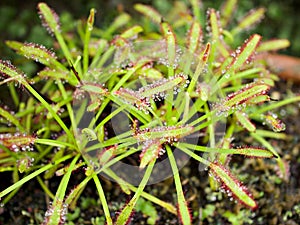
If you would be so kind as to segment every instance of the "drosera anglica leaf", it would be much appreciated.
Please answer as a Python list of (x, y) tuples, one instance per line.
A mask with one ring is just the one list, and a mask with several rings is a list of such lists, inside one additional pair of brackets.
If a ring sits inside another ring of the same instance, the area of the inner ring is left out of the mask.
[(141, 153), (140, 156), (140, 165), (139, 167), (143, 169), (144, 168), (153, 160), (157, 158), (162, 154), (164, 153), (164, 151), (160, 142), (158, 138), (157, 140), (149, 141), (143, 144), (143, 148)]
[(186, 84), (187, 80), (188, 77), (185, 75), (181, 73), (182, 74), (179, 74), (169, 78), (163, 78), (158, 81), (155, 82), (139, 89), (138, 91), (139, 95), (143, 98), (161, 99), (165, 98), (165, 97), (167, 93), (166, 92), (170, 90), (173, 90), (181, 84)]
[(74, 210), (76, 206), (77, 202), (77, 201), (79, 198), (86, 185), (91, 179), (92, 178), (91, 176), (87, 176), (87, 177), (71, 190), (67, 196), (66, 195), (65, 203), (68, 204), (69, 208), (72, 210)]
[(178, 141), (178, 139), (182, 138), (190, 134), (195, 130), (192, 126), (185, 125), (187, 126), (164, 126), (152, 128), (147, 128), (140, 130), (138, 130), (135, 134), (135, 139), (136, 137), (138, 141), (147, 141), (151, 140), (160, 139), (161, 143), (165, 142), (170, 143)]
[(137, 37), (137, 35), (141, 32), (143, 32), (143, 28), (140, 26), (136, 25), (132, 27), (131, 27), (123, 32), (120, 36), (125, 39), (129, 39)]
[(242, 128), (243, 127), (250, 132), (255, 132), (256, 128), (256, 127), (250, 120), (246, 113), (245, 113), (241, 111), (236, 111), (235, 113), (237, 121), (241, 124)]
[(198, 49), (201, 44), (203, 40), (203, 35), (200, 23), (197, 21), (193, 21), (193, 22), (188, 32), (187, 46), (188, 50), (192, 53), (195, 53), (197, 49)]
[(0, 75), (1, 73), (4, 77), (5, 78), (10, 78), (8, 77), (15, 78), (16, 78), (17, 81), (20, 81), (20, 78), (24, 78), (26, 76), (23, 73), (18, 71), (17, 68), (13, 65), (12, 65), (10, 61), (6, 61), (0, 60)]
[(223, 166), (216, 163), (210, 163), (209, 167), (211, 172), (216, 179), (221, 183), (221, 188), (227, 193), (230, 198), (233, 198), (237, 200), (253, 210), (257, 208), (257, 204), (250, 193), (247, 188), (230, 173), (228, 169), (227, 169)]
[(31, 59), (44, 65), (49, 67), (54, 66), (64, 69), (64, 66), (59, 63), (56, 59), (56, 57), (55, 53), (46, 48), (45, 46), (33, 43), (24, 43), (19, 52), (27, 58)]
[(109, 146), (105, 148), (100, 151), (97, 157), (98, 157), (99, 165), (102, 166), (104, 165), (112, 159), (117, 153), (117, 147), (119, 146), (115, 145), (113, 146)]
[(27, 155), (21, 158), (22, 159), (17, 160), (17, 167), (19, 172), (22, 173), (27, 172), (33, 164), (34, 160), (34, 158), (32, 158)]
[(205, 146), (196, 145), (185, 143), (180, 143), (175, 145), (180, 147), (183, 146), (187, 147), (192, 150), (204, 152), (217, 153), (231, 155), (235, 154), (236, 155), (242, 155), (248, 157), (267, 158), (271, 158), (276, 157), (278, 156), (274, 155), (272, 151), (258, 147), (249, 147), (229, 148), (215, 148), (217, 147), (212, 148)]
[(264, 95), (269, 91), (270, 87), (264, 83), (256, 82), (254, 82), (249, 84), (245, 85), (245, 87), (238, 91), (233, 93), (229, 94), (226, 99), (221, 100), (216, 106), (215, 110), (217, 115), (222, 115), (223, 112), (227, 113), (235, 110), (239, 110), (243, 108), (252, 101), (250, 101), (250, 100), (255, 97), (262, 95)]
[(65, 81), (72, 85), (72, 86), (76, 86), (78, 83), (78, 81), (75, 76), (72, 75), (74, 74), (69, 74), (71, 73), (67, 70), (49, 69), (51, 68), (47, 67), (37, 73), (37, 75), (41, 78), (46, 80), (51, 79), (55, 80), (58, 79), (62, 80), (63, 82)]
[(153, 8), (147, 5), (141, 4), (135, 4), (134, 7), (134, 9), (146, 16), (148, 17), (153, 21), (158, 24), (160, 24), (161, 20), (162, 20), (162, 16), (160, 15), (158, 11), (157, 11)]
[(29, 59), (33, 59), (33, 60), (42, 64), (49, 67), (54, 67), (62, 69), (66, 69), (62, 64), (58, 62), (55, 53), (48, 49), (44, 46), (39, 44), (33, 43), (23, 43), (16, 41), (6, 41), (6, 45), (17, 52), (19, 54)]
[(121, 88), (112, 94), (118, 97), (124, 102), (128, 104), (130, 104), (134, 106), (138, 109), (140, 110), (147, 111), (147, 109), (150, 105), (150, 103), (149, 98), (145, 98), (141, 96), (140, 96), (139, 92), (130, 89), (124, 88)]
[(47, 30), (50, 34), (53, 34), (57, 32), (60, 32), (60, 27), (59, 16), (45, 3), (39, 3), (38, 6), (39, 14), (42, 21), (42, 24)]
[(261, 42), (257, 49), (257, 52), (261, 52), (276, 51), (282, 49), (284, 49), (290, 46), (290, 44), (289, 40), (285, 39), (272, 39), (274, 40), (270, 40), (262, 42)]
[(220, 72), (222, 73), (223, 77), (218, 81), (219, 85), (221, 85), (225, 82), (236, 72), (238, 72), (243, 69), (243, 65), (245, 64), (249, 64), (256, 52), (256, 50), (260, 42), (262, 37), (257, 34), (255, 34), (245, 41), (243, 46), (242, 47), (238, 47), (235, 51), (231, 53), (232, 59), (229, 57), (223, 62), (223, 66), (221, 66), (225, 69), (221, 69)]
[(234, 35), (243, 30), (249, 29), (254, 26), (254, 25), (258, 23), (264, 18), (264, 14), (266, 10), (263, 8), (257, 8), (259, 9), (254, 9), (249, 11), (249, 13), (242, 18), (239, 23), (231, 32)]
[(8, 148), (12, 151), (17, 152), (21, 150), (24, 151), (31, 151), (33, 150), (32, 146), (34, 143), (36, 139), (36, 137), (32, 135), (23, 134), (19, 133), (12, 134), (8, 133), (1, 133), (0, 136), (0, 144)]
[(221, 31), (220, 24), (220, 16), (219, 12), (212, 8), (207, 11), (208, 21), (208, 30), (212, 33), (209, 33), (214, 41), (219, 40)]
[(264, 116), (265, 123), (270, 126), (273, 130), (273, 131), (278, 132), (284, 131), (286, 129), (286, 125), (280, 120), (279, 120), (277, 115), (273, 113), (268, 113), (268, 114)]
[(111, 34), (117, 30), (118, 28), (122, 27), (127, 24), (130, 20), (130, 18), (131, 18), (129, 14), (125, 13), (122, 13), (118, 15), (111, 24), (105, 31), (105, 33), (106, 35)]
[(235, 52), (234, 54), (233, 52), (233, 59), (230, 66), (227, 69), (234, 71), (236, 71), (242, 67), (244, 63), (247, 63), (254, 54), (258, 45), (259, 45), (260, 41), (262, 37), (260, 35), (256, 34), (253, 34), (249, 39), (245, 41), (244, 45), (240, 48), (237, 48)]
[(211, 53), (209, 57), (209, 61), (211, 62), (215, 61), (215, 56), (217, 55), (217, 51), (219, 51), (223, 57), (227, 58), (229, 54), (227, 50), (224, 45), (224, 43), (222, 40), (222, 30), (220, 22), (220, 16), (219, 12), (214, 9), (210, 9), (207, 11), (208, 23), (207, 28), (209, 32), (211, 39), (210, 44), (211, 42)]
[(80, 89), (86, 91), (86, 92), (95, 94), (100, 95), (104, 95), (108, 94), (108, 90), (105, 88), (103, 84), (93, 83), (84, 83), (81, 87), (80, 85)]
[(234, 11), (237, 5), (237, 0), (228, 0), (222, 5), (221, 10), (221, 23), (224, 28), (229, 22), (231, 18), (232, 20), (232, 14)]
[(207, 61), (209, 57), (211, 48), (211, 44), (209, 43), (207, 43), (205, 48), (200, 57), (200, 59), (201, 59), (197, 65), (196, 69), (193, 75), (190, 83), (188, 87), (187, 92), (191, 94), (194, 89), (198, 83), (198, 79), (206, 65)]
[(84, 136), (85, 136), (88, 141), (92, 141), (97, 140), (97, 136), (93, 129), (87, 128), (83, 128), (85, 129), (81, 129), (83, 130), (81, 131)]
[(202, 5), (202, 1), (200, 0), (190, 0), (190, 3), (192, 7), (193, 14), (196, 20), (200, 21), (201, 19), (201, 10), (200, 10)]
[(264, 158), (271, 158), (276, 157), (272, 152), (266, 149), (261, 148), (257, 147), (241, 147), (237, 148), (237, 154), (243, 155), (247, 157)]
[(177, 67), (176, 56), (177, 55), (176, 50), (176, 37), (174, 32), (169, 24), (165, 22), (162, 22), (161, 25), (161, 29), (163, 34), (166, 41), (167, 47), (167, 65), (172, 72), (169, 72), (169, 76), (173, 76), (174, 74), (174, 73), (171, 69), (171, 68), (175, 69)]

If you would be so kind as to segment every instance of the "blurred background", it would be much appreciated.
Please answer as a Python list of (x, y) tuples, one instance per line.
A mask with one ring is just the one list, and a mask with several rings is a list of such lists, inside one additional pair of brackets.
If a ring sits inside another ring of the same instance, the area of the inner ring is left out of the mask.
[[(277, 38), (288, 38), (291, 42), (291, 47), (284, 51), (285, 54), (300, 56), (300, 15), (298, 12), (300, 8), (300, 0), (266, 0), (244, 1), (238, 1), (238, 6), (233, 16), (236, 21), (243, 15), (245, 15), (250, 9), (260, 7), (265, 7), (267, 11), (265, 19), (256, 27), (248, 33), (256, 32), (263, 35), (264, 39)], [(47, 46), (51, 46), (52, 39), (41, 25), (36, 8), (38, 0), (25, 1), (15, 0), (0, 0), (0, 58), (5, 59), (11, 59), (14, 53), (5, 46), (4, 40), (14, 40), (40, 43)], [(133, 9), (133, 4), (138, 2), (152, 5), (156, 8), (164, 15), (172, 6), (175, 1), (169, 0), (110, 0), (79, 0), (75, 1), (65, 0), (43, 0), (48, 4), (60, 15), (61, 21), (64, 25), (63, 29), (66, 31), (76, 28), (76, 19), (84, 19), (88, 16), (90, 8), (94, 7), (97, 11), (96, 18), (96, 25), (104, 30), (108, 23), (112, 21), (120, 11), (125, 11), (130, 13), (134, 17), (139, 16)], [(218, 0), (211, 1), (207, 0), (202, 0), (204, 9), (211, 7), (218, 9), (224, 1)], [(181, 0), (186, 2), (189, 0)], [(246, 37), (250, 34), (245, 34)]]

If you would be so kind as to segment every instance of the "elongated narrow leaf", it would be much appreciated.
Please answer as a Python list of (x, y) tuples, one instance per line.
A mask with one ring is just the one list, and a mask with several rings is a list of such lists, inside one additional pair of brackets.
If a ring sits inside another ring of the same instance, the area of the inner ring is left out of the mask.
[(228, 0), (222, 5), (221, 10), (221, 20), (222, 26), (226, 26), (230, 20), (231, 18), (232, 20), (232, 15), (237, 5), (237, 0)]
[(0, 116), (4, 118), (12, 124), (14, 124), (20, 131), (25, 132), (25, 127), (24, 129), (20, 122), (18, 118), (16, 117), (14, 112), (10, 111), (9, 111), (7, 107), (0, 107)]
[(201, 19), (200, 15), (201, 9), (200, 11), (201, 7), (201, 3), (202, 4), (201, 0), (190, 0), (190, 3), (192, 7), (193, 14), (197, 21), (200, 21)]
[(78, 85), (78, 81), (76, 77), (69, 73), (71, 72), (65, 69), (51, 69), (47, 67), (42, 70), (38, 72), (38, 76), (42, 78), (47, 80), (50, 79), (57, 80), (55, 79), (63, 80), (67, 81), (70, 84), (74, 86)]
[(224, 154), (234, 154), (243, 155), (249, 157), (266, 158), (270, 158), (277, 157), (277, 156), (273, 154), (273, 152), (267, 149), (264, 149), (256, 147), (249, 147), (229, 148), (212, 148), (205, 146), (194, 145), (186, 143), (182, 143), (178, 146), (185, 146), (189, 148), (190, 149), (203, 152), (217, 153)]
[[(206, 65), (207, 62), (210, 55), (211, 49), (211, 44), (207, 42), (206, 47), (202, 53), (201, 53), (199, 62), (193, 75), (190, 83), (187, 90), (188, 93), (192, 93), (194, 90), (197, 84), (199, 87), (203, 85), (199, 84), (198, 79)], [(200, 89), (196, 92), (200, 91), (200, 95), (205, 98), (208, 97), (208, 92), (205, 93), (205, 90), (201, 89), (201, 92)], [(206, 97), (204, 96), (207, 95)]]
[(210, 62), (212, 62), (214, 61), (216, 56), (217, 56), (216, 51), (220, 52), (223, 57), (228, 57), (229, 53), (225, 46), (223, 45), (225, 45), (222, 38), (222, 30), (220, 22), (220, 17), (219, 12), (214, 10), (215, 9), (209, 9), (207, 13), (208, 17), (208, 23), (207, 28), (209, 32), (209, 34), (211, 38), (211, 47)]
[(86, 185), (91, 178), (92, 177), (86, 177), (82, 182), (73, 189), (71, 190), (69, 194), (66, 198), (65, 203), (68, 204), (70, 209), (74, 210), (76, 206), (77, 201), (84, 189)]
[(188, 32), (187, 47), (188, 48), (190, 52), (195, 53), (196, 51), (199, 47), (203, 40), (202, 41), (203, 37), (201, 26), (199, 22), (197, 21), (193, 21), (193, 23), (190, 28)]
[(13, 134), (13, 135), (9, 133), (4, 133), (6, 134), (0, 134), (0, 144), (10, 149), (11, 150), (16, 152), (21, 150), (24, 151), (29, 151), (33, 150), (32, 146), (34, 143), (36, 139), (34, 136), (25, 134), (17, 133)]
[(149, 99), (144, 97), (140, 96), (139, 92), (129, 89), (125, 88), (121, 88), (117, 91), (113, 92), (113, 94), (117, 96), (124, 102), (128, 104), (130, 104), (134, 106), (138, 109), (141, 110), (146, 111), (147, 109), (150, 105)]
[(117, 152), (116, 147), (117, 149), (117, 145), (115, 146), (110, 146), (103, 149), (98, 155), (99, 165), (102, 166), (104, 165), (109, 161), (115, 156)]
[(244, 87), (244, 88), (239, 91), (229, 94), (226, 99), (222, 100), (221, 101), (221, 102), (217, 104), (215, 109), (217, 114), (218, 115), (222, 115), (222, 113), (226, 112), (230, 112), (235, 110), (238, 109), (238, 110), (243, 108), (248, 104), (250, 104), (252, 98), (254, 98), (261, 95), (265, 95), (269, 89), (270, 87), (264, 83), (256, 82), (248, 84)]
[(214, 9), (209, 9), (207, 13), (208, 17), (208, 25), (211, 37), (212, 37), (212, 40), (219, 40), (220, 36), (220, 32), (221, 28), (220, 27), (220, 23), (219, 21), (220, 17), (219, 12), (218, 12)]
[(228, 170), (221, 165), (219, 165), (215, 163), (211, 163), (210, 166), (210, 170), (212, 173), (221, 184), (221, 188), (228, 194), (230, 198), (232, 197), (236, 199), (248, 207), (252, 209), (256, 209), (257, 208), (257, 204), (248, 190), (243, 184), (234, 177), (233, 176)]
[(174, 32), (169, 24), (165, 22), (164, 21), (161, 25), (162, 32), (166, 41), (167, 45), (167, 62), (168, 62), (167, 66), (174, 69), (177, 67), (176, 60), (176, 37)]
[(244, 63), (248, 62), (251, 57), (255, 52), (258, 45), (262, 37), (260, 35), (256, 34), (254, 34), (248, 39), (242, 47), (243, 48), (238, 48), (233, 55), (234, 57), (230, 67), (233, 71), (235, 71), (239, 69), (243, 66)]
[(126, 13), (123, 13), (121, 14), (117, 17), (115, 18), (113, 22), (105, 32), (107, 32), (109, 34), (113, 33), (115, 31), (119, 28), (124, 26), (125, 25), (129, 22), (131, 17), (130, 16), (130, 15)]
[(58, 32), (60, 32), (60, 27), (59, 16), (45, 3), (39, 3), (38, 6), (40, 18), (42, 19), (42, 24), (45, 28), (46, 26), (47, 31), (51, 34)]
[(284, 49), (290, 46), (290, 44), (289, 40), (285, 39), (272, 39), (274, 40), (265, 41), (261, 43), (260, 44), (257, 49), (257, 52), (278, 51), (276, 50)]
[(123, 32), (120, 36), (125, 39), (133, 38), (137, 36), (139, 33), (143, 31), (143, 28), (140, 26), (136, 25), (132, 27), (131, 27)]
[(243, 127), (249, 131), (250, 132), (254, 132), (256, 129), (255, 125), (251, 122), (247, 115), (247, 114), (244, 113), (240, 111), (236, 111), (235, 114), (238, 121), (241, 125)]
[(56, 57), (55, 53), (51, 51), (44, 46), (33, 43), (27, 43), (23, 44), (19, 51), (19, 53), (30, 59), (32, 59), (38, 62), (47, 66), (55, 65), (63, 67), (62, 66), (57, 60), (56, 62)]
[(253, 26), (258, 23), (262, 20), (264, 16), (265, 10), (264, 8), (259, 8), (257, 9), (251, 10), (248, 14), (241, 19), (239, 23), (231, 32), (233, 34), (235, 34), (241, 31), (242, 30), (249, 29)]
[(191, 225), (192, 223), (192, 221), (189, 209), (188, 210), (187, 202), (184, 195), (182, 187), (182, 183), (181, 183), (179, 174), (178, 169), (175, 158), (169, 146), (167, 146), (167, 152), (170, 162), (171, 166), (174, 176), (175, 185), (176, 189), (178, 206), (178, 213), (180, 220), (183, 225)]
[(140, 164), (140, 168), (145, 168), (150, 162), (159, 157), (163, 152), (163, 150), (161, 144), (159, 140), (155, 140), (153, 141), (149, 141), (144, 144), (142, 152), (140, 155), (140, 160), (141, 160)]
[(235, 149), (237, 150), (236, 153), (242, 155), (249, 157), (264, 158), (273, 158), (274, 156), (272, 152), (266, 149), (259, 148), (255, 147), (242, 147)]
[(148, 17), (153, 21), (158, 24), (160, 24), (161, 20), (162, 20), (162, 16), (153, 8), (147, 5), (139, 4), (135, 4), (134, 6), (135, 10), (136, 10), (144, 15)]
[(144, 98), (160, 99), (164, 99), (167, 93), (167, 91), (172, 90), (173, 90), (180, 87), (180, 85), (185, 84), (187, 80), (187, 76), (183, 74), (178, 74), (178, 75), (168, 78), (164, 78), (158, 81), (141, 88), (140, 88), (138, 92), (141, 97)]
[(114, 224), (117, 225), (122, 225), (126, 224), (130, 221), (130, 217), (133, 213), (133, 208), (134, 208), (144, 189), (151, 175), (156, 160), (152, 160), (147, 167), (142, 180), (139, 185), (134, 195), (130, 201), (125, 206), (122, 210)]
[(144, 141), (151, 140), (160, 139), (161, 142), (168, 142), (170, 143), (175, 141), (190, 134), (195, 130), (192, 126), (163, 126), (161, 127), (151, 128), (147, 128), (142, 130), (138, 130), (135, 135), (136, 138), (140, 141)]
[(277, 115), (276, 114), (268, 113), (268, 114), (264, 116), (265, 121), (267, 124), (268, 125), (273, 129), (273, 131), (277, 132), (284, 131), (286, 128), (285, 124), (280, 120), (279, 120)]
[(86, 83), (79, 88), (89, 93), (91, 93), (101, 95), (105, 95), (109, 92), (108, 91), (104, 86), (104, 85), (96, 83)]
[(62, 179), (56, 193), (53, 203), (49, 207), (45, 214), (44, 223), (42, 224), (49, 225), (55, 225), (64, 224), (66, 219), (66, 215), (68, 210), (68, 205), (64, 202), (66, 189), (70, 180), (71, 174), (78, 159), (80, 155), (78, 154), (79, 155), (75, 156), (70, 164), (69, 169), (65, 174)]
[(5, 78), (10, 78), (8, 77), (15, 78), (19, 81), (20, 78), (24, 78), (25, 75), (21, 72), (19, 72), (15, 66), (11, 64), (11, 62), (10, 61), (6, 61), (0, 60), (0, 75), (1, 73), (4, 77)]

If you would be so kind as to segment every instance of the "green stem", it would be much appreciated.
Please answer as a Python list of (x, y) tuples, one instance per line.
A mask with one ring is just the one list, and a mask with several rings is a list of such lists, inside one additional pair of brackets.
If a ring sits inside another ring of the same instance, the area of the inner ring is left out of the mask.
[(22, 83), (35, 98), (39, 100), (44, 107), (50, 112), (53, 117), (61, 127), (66, 133), (67, 135), (73, 143), (76, 143), (76, 141), (73, 135), (62, 120), (61, 119), (54, 110), (51, 105), (50, 105), (44, 100), (42, 96), (38, 95), (40, 94), (36, 92), (34, 88), (32, 88), (30, 84), (29, 84), (24, 80), (23, 79)]
[(53, 164), (51, 163), (44, 166), (32, 173), (15, 183), (7, 188), (1, 192), (0, 193), (0, 198), (1, 198), (11, 192), (17, 188), (18, 188), (30, 180), (42, 173), (59, 164), (71, 158), (72, 157), (68, 155), (67, 157), (64, 157), (58, 160), (54, 163)]
[(53, 200), (55, 197), (54, 195), (45, 184), (40, 177), (41, 176), (37, 176), (37, 179), (42, 188), (47, 195)]
[(112, 225), (113, 223), (111, 218), (110, 213), (106, 199), (102, 186), (99, 179), (95, 173), (93, 176), (93, 177), (96, 187), (98, 191), (98, 192), (101, 202), (106, 219), (106, 224), (108, 225)]
[(176, 190), (177, 194), (177, 198), (179, 210), (181, 221), (183, 225), (187, 225), (191, 224), (191, 220), (189, 212), (187, 205), (187, 203), (184, 196), (181, 183), (179, 174), (175, 158), (169, 146), (166, 146), (168, 156), (171, 166), (173, 174), (175, 185)]
[(143, 192), (144, 189), (151, 175), (156, 160), (152, 160), (154, 161), (150, 162), (146, 170), (142, 180), (135, 194), (128, 204), (124, 207), (122, 211), (118, 217), (116, 223), (116, 225), (122, 225), (126, 224), (129, 219), (134, 207), (135, 207), (137, 201)]
[(255, 112), (254, 112), (248, 116), (252, 117), (250, 116), (254, 116), (258, 115), (258, 116), (265, 112), (278, 108), (291, 103), (295, 102), (300, 101), (300, 96), (293, 96), (295, 97), (288, 98), (281, 101), (276, 102), (270, 105), (264, 107), (260, 109), (255, 110)]
[(8, 85), (10, 93), (11, 96), (15, 106), (18, 107), (20, 102), (19, 99), (18, 95), (15, 88), (14, 83), (9, 83)]

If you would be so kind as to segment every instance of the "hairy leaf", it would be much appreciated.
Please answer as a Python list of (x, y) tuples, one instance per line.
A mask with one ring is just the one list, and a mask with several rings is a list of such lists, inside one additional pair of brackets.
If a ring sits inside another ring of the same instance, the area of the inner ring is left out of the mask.
[(141, 4), (135, 4), (134, 6), (135, 10), (136, 10), (141, 13), (148, 17), (153, 21), (158, 24), (160, 24), (162, 19), (162, 16), (153, 8), (149, 6)]
[(257, 204), (254, 200), (252, 196), (249, 192), (247, 188), (239, 181), (225, 168), (221, 165), (219, 165), (215, 163), (211, 163), (210, 165), (210, 169), (212, 173), (221, 184), (223, 186), (221, 186), (229, 196), (230, 197), (232, 197), (236, 199), (248, 207), (252, 209), (256, 209), (257, 208)]
[(58, 32), (60, 32), (60, 28), (59, 17), (46, 3), (39, 3), (38, 6), (40, 18), (42, 19), (42, 23), (45, 28), (46, 26), (47, 31), (51, 34)]

